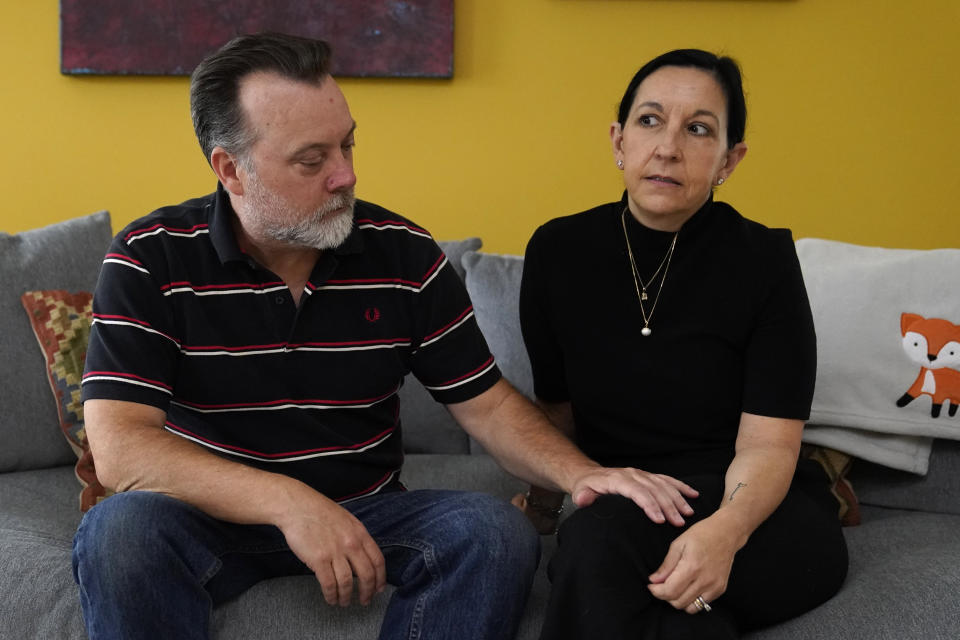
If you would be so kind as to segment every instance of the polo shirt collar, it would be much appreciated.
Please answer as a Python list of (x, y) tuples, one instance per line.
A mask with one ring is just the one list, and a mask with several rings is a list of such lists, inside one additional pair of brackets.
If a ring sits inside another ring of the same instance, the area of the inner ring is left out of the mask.
[[(211, 219), (209, 225), (210, 238), (216, 252), (222, 264), (232, 261), (241, 261), (247, 263), (251, 261), (250, 256), (241, 250), (237, 242), (233, 226), (233, 218), (235, 214), (226, 191), (219, 181), (213, 199)], [(337, 255), (347, 255), (361, 253), (364, 245), (362, 235), (354, 222), (353, 230), (344, 242), (332, 252)], [(362, 205), (361, 201), (357, 201), (357, 209)], [(356, 208), (354, 216), (356, 219)]]
[(235, 215), (227, 193), (219, 181), (214, 195), (213, 206), (209, 229), (211, 241), (222, 264), (232, 261), (238, 261), (249, 262), (249, 256), (240, 249), (234, 232), (232, 219)]

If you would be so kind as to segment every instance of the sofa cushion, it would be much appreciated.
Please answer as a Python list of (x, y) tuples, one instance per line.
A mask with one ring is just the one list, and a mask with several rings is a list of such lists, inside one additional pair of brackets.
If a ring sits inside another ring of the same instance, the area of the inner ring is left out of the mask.
[(863, 525), (843, 530), (848, 542), (850, 562), (847, 580), (837, 595), (816, 609), (792, 620), (745, 636), (745, 640), (808, 640), (812, 638), (916, 638), (943, 640), (960, 638), (960, 618), (957, 614), (955, 595), (960, 587), (960, 570), (954, 558), (960, 557), (960, 517), (955, 516), (863, 507)]
[[(523, 394), (533, 399), (533, 385), (531, 368), (521, 333), (519, 319), (519, 293), (524, 259), (519, 256), (467, 252), (463, 259), (466, 275), (467, 289), (473, 303), (477, 321), (505, 378)], [(471, 451), (478, 453), (483, 449), (471, 437)]]
[(533, 398), (532, 372), (520, 329), (519, 316), (519, 293), (523, 267), (523, 258), (519, 256), (467, 252), (464, 256), (467, 289), (473, 303), (478, 323), (505, 377), (527, 397)]
[(47, 467), (75, 462), (75, 457), (59, 431), (56, 405), (51, 399), (42, 356), (37, 349), (29, 321), (21, 306), (20, 297), (27, 290), (61, 289), (72, 291), (93, 291), (100, 265), (112, 236), (109, 217), (106, 211), (13, 235), (0, 232), (0, 350), (5, 358), (0, 371), (0, 388), (8, 400), (0, 413), (0, 472)]
[(474, 252), (479, 251), (482, 247), (482, 240), (478, 237), (470, 237), (462, 240), (450, 241), (439, 241), (438, 244), (446, 256), (449, 262), (461, 279), (465, 279), (465, 268), (463, 264), (463, 256), (468, 252)]
[(855, 460), (848, 475), (862, 504), (960, 515), (960, 441), (937, 439), (933, 443), (928, 472), (924, 477), (860, 460)]
[(96, 475), (93, 459), (86, 437), (80, 388), (92, 319), (92, 294), (86, 291), (74, 294), (59, 290), (27, 292), (20, 297), (46, 361), (47, 374), (58, 412), (60, 428), (68, 443), (78, 458), (75, 471), (82, 488), (79, 497), (80, 510), (84, 512), (112, 492), (103, 487)]
[(0, 474), (0, 566), (4, 567), (0, 575), (0, 638), (40, 638), (52, 640), (68, 640), (85, 637), (78, 592), (71, 570), (72, 539), (82, 515), (75, 507), (77, 485), (71, 465), (52, 468), (4, 473)]
[[(818, 371), (810, 423), (880, 432), (931, 437), (960, 438), (956, 419), (949, 415), (960, 401), (960, 352), (949, 345), (960, 343), (960, 296), (949, 295), (943, 284), (960, 271), (960, 249), (913, 250), (866, 247), (832, 241), (807, 238), (796, 243), (814, 317), (818, 341)], [(937, 402), (944, 405), (938, 418), (930, 400), (934, 385), (937, 389)], [(864, 458), (869, 456), (853, 447), (845, 451)], [(944, 402), (938, 396), (952, 386), (954, 390)]]
[[(404, 450), (411, 453), (465, 453), (469, 450), (468, 437), (448, 412), (446, 408), (435, 400), (412, 374), (408, 374), (400, 391), (400, 414), (403, 433)], [(481, 247), (481, 239), (473, 237), (458, 241), (445, 241), (437, 242), (460, 277), (464, 278), (464, 269), (461, 262), (462, 256), (468, 251), (475, 251)]]
[(0, 638), (42, 638), (46, 640), (68, 640), (86, 637), (84, 629), (77, 588), (72, 576), (70, 543), (50, 540), (22, 531), (8, 531), (0, 529), (0, 555), (3, 559), (3, 570), (0, 574), (0, 591), (3, 595), (3, 601), (0, 605)]
[(77, 489), (72, 464), (57, 467), (0, 474), (0, 530), (28, 532), (63, 545), (69, 548), (82, 515), (77, 509), (71, 507), (75, 504)]

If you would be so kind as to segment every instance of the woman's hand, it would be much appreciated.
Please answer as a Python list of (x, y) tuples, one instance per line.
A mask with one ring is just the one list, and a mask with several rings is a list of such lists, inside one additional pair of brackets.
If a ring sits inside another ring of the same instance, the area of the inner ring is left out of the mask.
[(738, 528), (727, 522), (725, 515), (718, 512), (694, 525), (674, 540), (661, 566), (649, 577), (651, 584), (647, 586), (653, 596), (668, 603), (675, 608), (694, 614), (701, 610), (693, 603), (699, 596), (708, 604), (722, 595), (726, 590), (735, 554), (740, 548)]
[(742, 413), (736, 445), (736, 454), (726, 473), (724, 498), (719, 509), (709, 517), (692, 526), (673, 541), (661, 566), (650, 577), (649, 589), (654, 596), (692, 614), (700, 611), (694, 602), (700, 596), (708, 604), (725, 593), (735, 553), (746, 544), (750, 535), (779, 505), (787, 491), (793, 476), (802, 435), (803, 421), (768, 417)]

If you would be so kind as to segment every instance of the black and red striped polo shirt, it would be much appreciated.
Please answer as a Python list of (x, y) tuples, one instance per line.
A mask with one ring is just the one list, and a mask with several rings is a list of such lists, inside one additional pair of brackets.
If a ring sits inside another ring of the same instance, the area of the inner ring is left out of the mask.
[(94, 299), (94, 317), (83, 382), (83, 399), (116, 399), (152, 405), (167, 411), (165, 429), (228, 458), (300, 479), (332, 499), (342, 501), (400, 487), (402, 455), (398, 392), (404, 375), (411, 371), (440, 403), (464, 402), (490, 388), (501, 375), (477, 326), (470, 301), (460, 279), (428, 232), (406, 219), (373, 204), (357, 200), (353, 232), (339, 249), (322, 252), (297, 307), (285, 283), (239, 249), (231, 226), (232, 208), (221, 187), (216, 193), (159, 210), (131, 224), (116, 237), (104, 261)]

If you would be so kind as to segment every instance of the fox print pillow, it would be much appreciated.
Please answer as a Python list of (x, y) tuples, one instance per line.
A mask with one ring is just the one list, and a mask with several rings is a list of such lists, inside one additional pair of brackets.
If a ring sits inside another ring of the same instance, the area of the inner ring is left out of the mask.
[(800, 239), (796, 244), (815, 320), (818, 345), (818, 373), (810, 422), (891, 434), (960, 439), (960, 292), (960, 249), (916, 250), (875, 248), (817, 239)]

